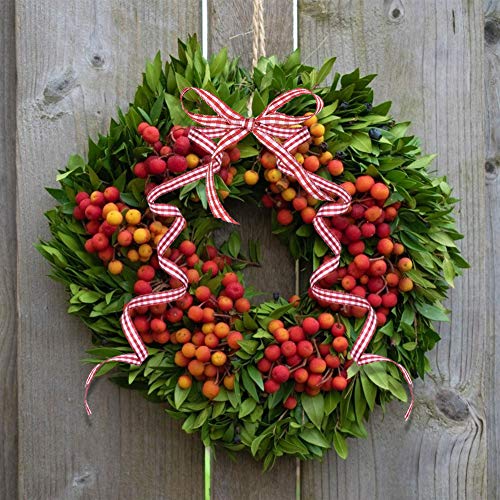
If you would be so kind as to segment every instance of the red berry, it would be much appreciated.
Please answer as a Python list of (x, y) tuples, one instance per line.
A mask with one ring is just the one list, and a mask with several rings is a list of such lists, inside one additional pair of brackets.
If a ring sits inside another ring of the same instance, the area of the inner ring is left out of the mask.
[(225, 292), (227, 296), (234, 300), (236, 300), (242, 297), (243, 297), (245, 290), (242, 284), (238, 282), (232, 282), (227, 285), (225, 289)]
[(297, 347), (297, 354), (303, 358), (307, 358), (313, 354), (314, 350), (312, 343), (306, 340), (303, 340), (298, 342)]
[(305, 383), (307, 380), (309, 376), (309, 372), (304, 368), (300, 368), (295, 371), (294, 370), (293, 376), (294, 380), (299, 383)]
[(291, 224), (293, 221), (293, 215), (291, 211), (287, 209), (282, 209), (277, 212), (277, 222), (281, 225), (285, 226)]
[(311, 358), (309, 362), (309, 369), (311, 373), (321, 374), (322, 373), (326, 370), (327, 366), (325, 361), (321, 358), (315, 357), (316, 358)]
[(170, 171), (175, 173), (179, 173), (183, 172), (188, 169), (188, 164), (186, 159), (184, 156), (178, 155), (173, 155), (168, 158), (167, 162), (167, 166)]
[(278, 383), (272, 379), (268, 379), (264, 384), (264, 389), (269, 395), (278, 391), (280, 387), (279, 383)]
[(347, 386), (347, 379), (341, 376), (337, 376), (333, 378), (331, 383), (332, 389), (339, 391), (343, 391)]
[(147, 166), (148, 170), (151, 175), (161, 175), (165, 173), (167, 167), (167, 163), (162, 159), (158, 157), (153, 157), (149, 162), (148, 160)]
[(191, 145), (189, 139), (184, 136), (180, 136), (175, 142), (173, 146), (173, 151), (178, 154), (181, 155), (185, 156), (189, 153)]
[(180, 252), (184, 255), (188, 257), (192, 255), (196, 252), (196, 247), (194, 243), (188, 240), (184, 240), (178, 247)]
[(271, 374), (272, 379), (279, 383), (283, 383), (287, 381), (288, 380), (290, 376), (290, 372), (289, 368), (283, 365), (277, 365), (272, 369)]
[(148, 294), (152, 292), (152, 288), (149, 282), (143, 280), (139, 280), (135, 282), (134, 287), (134, 293), (138, 295), (141, 295)]
[(288, 329), (290, 338), (290, 340), (296, 343), (302, 340), (305, 340), (305, 335), (303, 329), (299, 326), (293, 326)]
[(133, 171), (134, 175), (139, 178), (147, 178), (148, 174), (148, 171), (144, 162), (139, 162), (134, 166)]
[(382, 300), (382, 304), (384, 307), (391, 308), (395, 306), (396, 306), (398, 299), (397, 295), (393, 292), (389, 292), (381, 296)]
[(262, 358), (257, 364), (257, 366), (258, 370), (262, 373), (268, 373), (271, 368), (272, 364), (267, 358)]
[(140, 280), (149, 281), (151, 281), (155, 276), (155, 271), (153, 267), (149, 265), (142, 265), (137, 271), (137, 275)]
[(281, 353), (286, 357), (294, 356), (297, 351), (297, 347), (296, 345), (293, 341), (289, 340), (286, 340), (288, 341), (283, 342), (281, 346)]
[(202, 266), (202, 272), (205, 273), (211, 273), (212, 277), (217, 275), (219, 271), (219, 267), (217, 265), (213, 260), (209, 260), (209, 261), (204, 262)]
[(141, 134), (144, 140), (150, 144), (153, 144), (159, 140), (160, 136), (159, 130), (156, 127), (148, 125), (149, 126), (144, 127)]
[(234, 350), (238, 350), (240, 348), (239, 343), (239, 341), (243, 340), (243, 335), (238, 331), (231, 331), (228, 336), (227, 338), (227, 342), (230, 348)]
[(333, 369), (337, 369), (340, 366), (341, 362), (338, 356), (334, 356), (334, 355), (329, 354), (325, 357), (325, 361), (328, 367)]
[(89, 199), (89, 197), (88, 193), (84, 192), (78, 192), (75, 197), (75, 202), (77, 205), (81, 203), (84, 199)]
[(332, 346), (336, 352), (344, 352), (348, 347), (348, 342), (346, 338), (344, 337), (335, 337), (332, 343)]
[(304, 319), (302, 323), (302, 327), (305, 333), (310, 336), (315, 334), (319, 331), (320, 327), (319, 321), (312, 317), (308, 317)]
[(365, 238), (369, 238), (374, 236), (376, 232), (376, 226), (372, 223), (368, 222), (364, 222), (360, 227), (362, 235)]
[(293, 410), (297, 405), (298, 404), (296, 398), (289, 396), (285, 401), (283, 404), (284, 407), (289, 410)]
[(275, 344), (274, 344), (267, 346), (264, 351), (264, 355), (268, 360), (272, 362), (278, 360), (281, 355), (281, 350), (279, 346)]
[(338, 323), (338, 322), (334, 324), (331, 329), (331, 333), (336, 337), (339, 337), (344, 335), (346, 330), (345, 326), (342, 323)]
[(120, 191), (114, 186), (108, 186), (104, 191), (104, 196), (107, 202), (115, 202), (119, 200), (120, 196)]

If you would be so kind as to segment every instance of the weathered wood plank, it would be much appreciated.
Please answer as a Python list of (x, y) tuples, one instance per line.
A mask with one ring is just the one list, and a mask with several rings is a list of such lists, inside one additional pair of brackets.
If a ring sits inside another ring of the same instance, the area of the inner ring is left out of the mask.
[(49, 498), (53, 499), (94, 498), (201, 498), (203, 489), (203, 453), (198, 438), (188, 436), (156, 406), (144, 401), (140, 395), (123, 390), (103, 381), (95, 384), (90, 398), (94, 413), (91, 419), (86, 418), (82, 402), (83, 384), (89, 368), (81, 366), (80, 361), (90, 344), (90, 336), (83, 326), (65, 313), (66, 294), (46, 277), (49, 267), (31, 246), (38, 237), (47, 237), (48, 231), (42, 213), (54, 204), (42, 187), (54, 184), (56, 169), (64, 164), (71, 153), (85, 151), (87, 135), (105, 131), (118, 105), (123, 106), (132, 98), (146, 59), (161, 49), (165, 56), (176, 51), (176, 38), (199, 30), (199, 1), (187, 0), (181, 3), (157, 1), (149, 2), (38, 1), (18, 0), (16, 4), (19, 84), (18, 93), (18, 226), (23, 228), (18, 237), (20, 315), (19, 320), (19, 381), (20, 391), (19, 498)]
[[(16, 338), (15, 334), (17, 309), (16, 304), (16, 223), (12, 220), (5, 228), (6, 233), (0, 242), (2, 286), (0, 290), (0, 492), (7, 498), (17, 498), (17, 417)], [(15, 161), (15, 97), (16, 89), (14, 11), (14, 0), (0, 2), (0, 61), (2, 61), (2, 71), (0, 77), (0, 162), (2, 166), (0, 173), (0, 210), (5, 214), (15, 214), (15, 184), (16, 180)]]
[[(295, 461), (290, 459), (282, 459), (271, 472), (263, 474), (261, 464), (257, 463), (248, 455), (238, 456), (236, 460), (231, 460), (223, 450), (219, 450), (214, 461), (212, 488), (214, 499), (228, 500), (241, 498), (250, 499), (262, 499), (266, 498), (285, 499), (295, 498)], [(260, 241), (263, 252), (262, 269), (247, 269), (246, 276), (250, 284), (260, 290), (265, 290), (269, 293), (263, 298), (270, 298), (273, 292), (278, 292), (287, 297), (294, 293), (294, 264), (287, 249), (272, 236), (270, 219), (268, 211), (258, 211), (252, 206), (236, 206), (232, 212), (241, 224), (241, 231), (244, 239), (256, 239)], [(232, 56), (241, 56), (241, 62), (249, 68), (252, 57), (252, 2), (241, 0), (228, 3), (221, 0), (210, 1), (209, 22), (209, 46), (212, 53), (227, 45)], [(292, 2), (280, 0), (271, 2), (265, 2), (266, 48), (268, 55), (275, 54), (282, 56), (292, 50)], [(280, 28), (276, 30), (275, 21), (280, 18)]]
[(444, 6), (442, 2), (429, 0), (423, 2), (399, 0), (370, 2), (359, 0), (352, 2), (337, 0), (317, 2), (302, 0), (300, 4), (300, 43), (306, 63), (319, 64), (326, 56), (337, 55), (337, 71), (350, 71), (359, 66), (363, 73), (379, 73), (375, 86), (376, 101), (394, 100), (394, 116), (413, 120), (413, 131), (422, 136), (425, 150), (439, 153), (437, 167), (440, 174), (446, 174), (462, 202), (457, 212), (459, 229), (466, 235), (461, 247), (474, 268), (458, 281), (448, 303), (453, 312), (451, 325), (440, 329), (443, 339), (431, 357), (434, 370), (430, 378), (416, 386), (417, 405), (410, 423), (406, 426), (403, 421), (404, 408), (399, 404), (392, 404), (384, 421), (379, 413), (373, 416), (367, 441), (351, 442), (350, 458), (344, 463), (331, 453), (322, 465), (308, 464), (303, 467), (303, 498), (484, 498), (486, 494), (486, 437), (482, 386), (484, 377), (485, 317), (485, 262), (483, 86), (483, 3), (451, 0)]
[[(484, 27), (485, 41), (485, 80), (486, 100), (485, 113), (486, 161), (485, 165), (486, 177), (487, 254), (489, 262), (498, 262), (498, 248), (500, 244), (499, 218), (500, 208), (500, 199), (499, 195), (500, 185), (499, 173), (500, 165), (500, 101), (498, 93), (499, 83), (500, 51), (500, 0), (486, 0), (485, 5), (485, 23)], [(487, 276), (487, 296), (488, 300), (487, 309), (488, 355), (487, 359), (488, 377), (485, 381), (485, 391), (487, 404), (488, 438), (488, 498), (497, 498), (500, 494), (500, 464), (499, 460), (500, 446), (500, 432), (498, 428), (500, 421), (500, 407), (496, 395), (496, 389), (500, 383), (500, 332), (499, 328), (500, 316), (500, 305), (495, 299), (498, 292), (498, 280), (500, 280), (500, 271), (494, 265), (494, 272), (489, 272)]]

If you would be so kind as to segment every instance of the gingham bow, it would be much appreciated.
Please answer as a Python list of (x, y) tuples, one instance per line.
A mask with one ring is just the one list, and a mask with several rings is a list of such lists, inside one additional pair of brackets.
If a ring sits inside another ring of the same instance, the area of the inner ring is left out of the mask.
[[(247, 118), (239, 114), (218, 98), (206, 90), (190, 87), (183, 90), (180, 97), (184, 111), (192, 120), (207, 128), (191, 127), (188, 137), (210, 153), (212, 159), (206, 167), (206, 183), (208, 204), (214, 216), (230, 223), (237, 224), (224, 208), (215, 190), (214, 174), (220, 170), (224, 150), (240, 141), (250, 133), (271, 152), (277, 157), (277, 168), (287, 175), (296, 178), (303, 189), (319, 200), (331, 200), (330, 195), (315, 182), (314, 177), (298, 163), (291, 151), (310, 138), (308, 127), (302, 125), (307, 116), (292, 116), (277, 112), (281, 107), (295, 98), (304, 95), (310, 95), (315, 99), (316, 105), (315, 115), (323, 109), (323, 99), (306, 89), (295, 89), (284, 93), (276, 98), (256, 117)], [(183, 99), (184, 95), (192, 89), (215, 111), (217, 115), (205, 115), (191, 112), (185, 109)], [(216, 138), (221, 138), (216, 145), (212, 140)], [(275, 138), (284, 140), (283, 144), (278, 143)]]
[[(316, 102), (316, 115), (324, 106), (320, 97), (305, 89), (296, 89), (286, 92), (274, 99), (257, 118), (245, 118), (209, 92), (199, 88), (185, 88), (181, 94), (181, 103), (188, 117), (207, 128), (191, 127), (188, 137), (211, 154), (211, 159), (208, 163), (169, 180), (153, 189), (146, 197), (151, 211), (160, 216), (174, 218), (173, 223), (158, 244), (157, 251), (160, 266), (169, 275), (178, 279), (182, 286), (167, 291), (136, 297), (126, 305), (120, 320), (123, 331), (134, 352), (113, 357), (94, 367), (87, 379), (85, 389), (85, 405), (87, 413), (91, 413), (87, 401), (87, 395), (92, 379), (103, 364), (110, 362), (123, 362), (139, 366), (147, 359), (148, 351), (132, 321), (131, 310), (138, 307), (165, 304), (178, 300), (187, 292), (188, 282), (186, 275), (179, 266), (164, 256), (166, 249), (174, 242), (185, 226), (186, 221), (177, 207), (162, 203), (155, 203), (158, 198), (205, 177), (208, 204), (213, 215), (227, 222), (238, 224), (224, 209), (215, 189), (214, 175), (221, 169), (222, 156), (225, 149), (237, 143), (251, 133), (277, 157), (277, 168), (286, 175), (295, 178), (306, 192), (319, 200), (331, 202), (320, 207), (313, 221), (314, 228), (333, 253), (333, 258), (323, 263), (310, 277), (310, 289), (313, 296), (324, 303), (360, 307), (367, 310), (367, 318), (351, 350), (351, 357), (359, 366), (379, 362), (390, 362), (398, 367), (409, 386), (411, 401), (404, 420), (409, 418), (414, 402), (412, 378), (405, 368), (390, 358), (365, 352), (376, 330), (377, 321), (375, 312), (367, 300), (359, 296), (323, 288), (320, 282), (340, 264), (341, 244), (326, 222), (329, 218), (348, 212), (352, 197), (343, 189), (334, 183), (304, 169), (290, 152), (311, 137), (307, 127), (296, 128), (308, 117), (302, 116), (291, 116), (278, 112), (279, 108), (296, 97), (303, 95), (312, 95)], [(217, 115), (204, 115), (187, 111), (182, 102), (183, 96), (192, 89), (215, 111)], [(283, 145), (276, 141), (275, 136), (284, 140)], [(217, 144), (213, 143), (214, 138), (221, 138)], [(337, 201), (332, 202), (334, 195)]]

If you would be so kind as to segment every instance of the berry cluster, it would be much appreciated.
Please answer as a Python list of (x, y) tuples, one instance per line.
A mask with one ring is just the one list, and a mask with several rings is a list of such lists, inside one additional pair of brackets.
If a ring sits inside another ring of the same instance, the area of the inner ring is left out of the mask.
[[(277, 222), (284, 226), (290, 225), (294, 219), (294, 212), (298, 212), (303, 223), (311, 224), (316, 214), (316, 207), (319, 201), (306, 193), (298, 185), (296, 179), (285, 175), (276, 167), (277, 157), (267, 150), (260, 155), (260, 163), (264, 170), (264, 178), (269, 184), (267, 192), (262, 198), (263, 205), (277, 210)], [(324, 170), (335, 176), (342, 174), (344, 169), (341, 161), (333, 158), (332, 154), (327, 149), (327, 145), (324, 141), (325, 126), (319, 122), (316, 116), (311, 115), (304, 123), (309, 129), (311, 135), (310, 139), (291, 151), (298, 163), (302, 165), (307, 171), (320, 173)], [(245, 182), (250, 185), (256, 184), (259, 179), (258, 173), (252, 170), (247, 170), (244, 175)]]
[[(243, 340), (243, 335), (238, 331), (232, 329), (233, 322), (250, 309), (250, 302), (244, 297), (245, 289), (234, 272), (226, 272), (220, 281), (221, 287), (216, 297), (208, 286), (202, 285), (195, 287), (193, 295), (186, 295), (181, 301), (180, 309), (187, 312), (187, 317), (190, 321), (191, 328), (181, 328), (171, 335), (170, 339), (173, 343), (182, 345), (181, 350), (177, 351), (174, 358), (175, 364), (186, 369), (188, 373), (182, 374), (178, 380), (179, 387), (186, 389), (191, 386), (193, 378), (203, 382), (202, 391), (203, 395), (209, 399), (213, 399), (218, 395), (221, 381), (227, 390), (233, 390), (235, 377), (232, 368), (231, 359), (235, 352), (240, 348), (239, 341)], [(218, 273), (219, 269), (214, 267), (215, 261), (206, 261), (204, 265), (210, 263), (208, 271)]]
[[(275, 319), (268, 324), (268, 331), (274, 336), (274, 341), (264, 349), (264, 356), (256, 365), (265, 378), (264, 388), (267, 393), (271, 394), (277, 392), (282, 384), (290, 380), (294, 380), (294, 389), (296, 393), (305, 392), (313, 397), (323, 391), (337, 390), (342, 392), (348, 385), (347, 370), (351, 363), (347, 356), (349, 344), (345, 336), (346, 330), (345, 326), (336, 320), (332, 314), (324, 312), (316, 318), (309, 316), (303, 319), (300, 325), (296, 325), (286, 328), (281, 320)], [(286, 408), (293, 409), (297, 403), (296, 397), (290, 396), (284, 403)]]
[[(153, 152), (143, 161), (136, 163), (133, 169), (134, 174), (139, 178), (148, 179), (144, 193), (148, 194), (155, 186), (171, 176), (182, 173), (189, 169), (193, 169), (202, 164), (209, 162), (211, 158), (205, 150), (195, 143), (191, 142), (188, 137), (189, 128), (175, 125), (171, 128), (164, 141), (160, 141), (160, 133), (157, 128), (142, 121), (138, 127), (138, 132), (144, 141), (152, 146)], [(222, 154), (222, 164), (219, 175), (227, 186), (231, 185), (236, 174), (236, 169), (232, 164), (240, 160), (240, 150), (236, 147), (230, 147)], [(219, 196), (224, 199), (230, 194), (226, 189), (218, 189)], [(193, 193), (191, 201), (199, 201), (198, 197)]]
[[(397, 217), (400, 203), (385, 205), (390, 193), (387, 186), (368, 175), (362, 175), (356, 179), (355, 183), (346, 182), (341, 185), (354, 198), (348, 215), (335, 216), (326, 221), (333, 233), (347, 249), (348, 255), (345, 260), (351, 260), (348, 264), (335, 270), (324, 278), (320, 284), (326, 288), (342, 289), (352, 294), (365, 298), (376, 310), (378, 326), (382, 326), (386, 321), (390, 310), (396, 306), (402, 293), (411, 291), (414, 285), (412, 279), (404, 274), (413, 268), (412, 260), (404, 256), (405, 246), (391, 238), (392, 229), (391, 224)], [(363, 317), (368, 311), (363, 307), (331, 305), (331, 309), (346, 316)], [(331, 259), (331, 256), (326, 256), (325, 260)], [(320, 306), (328, 306), (320, 302)]]
[(98, 257), (107, 265), (111, 274), (120, 274), (123, 269), (123, 265), (121, 261), (115, 258), (115, 249), (111, 242), (111, 238), (122, 224), (124, 218), (122, 212), (128, 208), (124, 203), (120, 202), (120, 191), (114, 186), (109, 186), (103, 192), (99, 191), (94, 191), (90, 194), (82, 191), (77, 194), (75, 199), (76, 205), (73, 210), (73, 215), (75, 219), (83, 222), (87, 233), (92, 236), (85, 243), (85, 248), (88, 253), (97, 253)]

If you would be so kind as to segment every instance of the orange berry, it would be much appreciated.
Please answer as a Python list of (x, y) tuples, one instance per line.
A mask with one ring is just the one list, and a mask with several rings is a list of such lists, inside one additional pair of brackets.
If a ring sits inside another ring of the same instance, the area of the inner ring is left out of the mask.
[(192, 384), (192, 380), (190, 376), (185, 374), (183, 375), (181, 375), (178, 380), (178, 384), (181, 389), (188, 389), (190, 388)]

